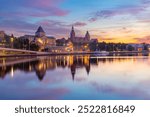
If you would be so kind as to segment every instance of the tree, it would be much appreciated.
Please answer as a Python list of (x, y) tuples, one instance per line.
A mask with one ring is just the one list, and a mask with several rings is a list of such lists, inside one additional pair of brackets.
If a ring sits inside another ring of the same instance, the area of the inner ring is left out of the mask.
[(148, 45), (144, 43), (143, 44), (144, 50), (148, 51)]
[(90, 50), (92, 51), (96, 51), (97, 49), (97, 43), (93, 42), (92, 41), (89, 45)]
[(134, 50), (134, 46), (133, 48), (130, 44), (127, 49), (129, 50), (127, 51), (133, 51)]
[(39, 51), (40, 48), (39, 45), (35, 44), (36, 43), (31, 43), (30, 48), (30, 50), (37, 51)]

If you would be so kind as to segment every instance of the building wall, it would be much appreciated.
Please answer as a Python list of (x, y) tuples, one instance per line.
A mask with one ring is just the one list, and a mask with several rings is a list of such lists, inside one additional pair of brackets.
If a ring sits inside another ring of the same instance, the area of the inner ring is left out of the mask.
[(6, 40), (5, 39), (5, 32), (4, 31), (0, 31), (0, 47), (5, 47)]
[(4, 39), (5, 35), (5, 32), (4, 31), (0, 31), (0, 38), (3, 39)]
[(51, 39), (45, 36), (46, 37), (43, 37), (39, 38), (41, 37), (36, 37), (35, 39), (35, 43), (39, 45), (40, 46), (40, 50), (42, 50), (46, 48), (53, 47), (51, 46), (56, 46), (56, 40), (55, 39)]

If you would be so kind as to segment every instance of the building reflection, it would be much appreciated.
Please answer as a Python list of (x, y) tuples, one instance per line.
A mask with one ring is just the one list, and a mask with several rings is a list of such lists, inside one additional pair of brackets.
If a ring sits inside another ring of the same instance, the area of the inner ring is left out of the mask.
[(88, 76), (90, 74), (91, 66), (98, 66), (100, 62), (104, 64), (108, 62), (119, 62), (132, 60), (133, 61), (136, 59), (132, 58), (127, 58), (129, 57), (123, 58), (109, 58), (91, 57), (90, 55), (78, 56), (80, 55), (76, 56), (71, 55), (69, 56), (51, 56), (36, 58), (38, 57), (32, 58), (6, 58), (8, 59), (2, 58), (0, 60), (0, 78), (3, 80), (8, 73), (13, 79), (14, 73), (17, 69), (18, 70), (29, 73), (32, 72), (34, 72), (39, 80), (41, 81), (43, 80), (45, 76), (47, 71), (51, 71), (55, 70), (59, 68), (66, 69), (70, 69), (70, 73), (72, 76), (72, 80), (75, 80), (76, 75), (78, 74), (77, 72), (84, 68)]
[(46, 69), (46, 64), (43, 62), (39, 61), (38, 64), (35, 65), (35, 69), (36, 75), (37, 75), (39, 80), (43, 80), (44, 77), (46, 73), (47, 67)]
[(82, 68), (86, 68), (85, 69), (88, 75), (90, 71), (90, 56), (88, 55), (86, 56), (70, 56), (69, 62), (70, 60), (69, 64), (70, 62), (69, 66), (71, 71), (73, 81), (75, 79), (76, 69)]

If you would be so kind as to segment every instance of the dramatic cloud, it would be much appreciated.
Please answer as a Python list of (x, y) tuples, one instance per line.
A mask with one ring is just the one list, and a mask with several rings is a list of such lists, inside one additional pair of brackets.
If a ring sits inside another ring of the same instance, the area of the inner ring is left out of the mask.
[(38, 14), (39, 11), (39, 15), (36, 15), (32, 14), (32, 16), (45, 16), (43, 15), (48, 16), (64, 16), (68, 14), (69, 12), (69, 11), (61, 9), (60, 7), (59, 9), (59, 4), (63, 2), (65, 0), (54, 0), (56, 1), (52, 0), (46, 0), (42, 1), (40, 0), (36, 0), (36, 3), (35, 0), (31, 0), (29, 1), (25, 1), (24, 5), (27, 7), (32, 9), (36, 11), (34, 12)]
[(119, 15), (126, 15), (130, 14), (131, 15), (135, 15), (145, 10), (145, 8), (141, 7), (131, 7), (127, 6), (129, 7), (125, 6), (127, 7), (113, 9), (111, 10), (106, 10), (96, 11), (95, 13), (91, 13), (93, 14), (92, 16), (89, 20), (89, 21), (93, 22), (99, 19), (100, 18), (108, 18)]
[(142, 0), (140, 1), (144, 4), (150, 4), (150, 0)]
[(78, 27), (86, 26), (87, 24), (83, 22), (77, 22), (72, 25)]
[(1, 22), (0, 20), (0, 25), (2, 29), (6, 31), (6, 33), (10, 33), (8, 34), (14, 33), (15, 36), (18, 36), (26, 34), (34, 34), (37, 29), (39, 25), (41, 25), (45, 31), (47, 35), (50, 35), (58, 37), (64, 36), (64, 38), (66, 34), (70, 32), (71, 27), (67, 25), (63, 22), (51, 20), (41, 20), (37, 22), (33, 23), (30, 23), (23, 20), (18, 20), (16, 23), (16, 20), (2, 20)]
[[(60, 4), (65, 0), (43, 0), (45, 1), (39, 0), (13, 0), (13, 2), (7, 0), (5, 2), (7, 1), (8, 2), (7, 6), (6, 4), (7, 3), (3, 4), (0, 5), (1, 9), (0, 14), (7, 15), (21, 16), (28, 17), (26, 16), (31, 17), (29, 16), (34, 17), (39, 17), (56, 16), (64, 16), (68, 14), (70, 12), (66, 10), (65, 10), (60, 7)], [(3, 0), (0, 2), (2, 3), (5, 1)]]
[(113, 38), (108, 38), (102, 37), (101, 40), (104, 41), (113, 41), (115, 39)]
[(65, 22), (55, 21), (57, 20), (53, 21), (55, 20), (42, 20), (36, 23), (38, 25), (42, 25), (44, 29), (48, 32), (49, 35), (55, 35), (59, 37), (61, 36), (65, 36), (66, 34), (70, 32), (71, 28), (72, 27), (68, 26)]
[(118, 32), (127, 33), (125, 34), (130, 33), (132, 32), (132, 30), (125, 27), (124, 27), (118, 30), (120, 31)]
[(149, 43), (150, 45), (150, 35), (148, 36), (146, 36), (142, 38), (136, 38), (134, 39), (138, 41), (136, 42), (143, 43)]
[[(79, 36), (84, 34), (87, 28), (90, 32), (91, 36), (98, 35), (93, 38), (98, 38), (101, 36), (100, 30), (108, 33), (102, 35), (105, 39), (110, 38), (117, 40), (114, 38), (121, 39), (117, 41), (119, 41), (122, 39), (133, 40), (134, 38), (149, 35), (149, 21), (150, 17), (149, 13), (150, 9), (150, 0), (110, 0), (93, 0), (89, 1), (85, 0), (0, 0), (0, 30), (4, 30), (5, 32), (11, 34), (13, 32), (15, 36), (21, 36), (25, 34), (33, 34), (39, 25), (43, 27), (47, 34), (48, 35), (52, 35), (59, 38), (61, 37), (65, 37), (67, 38), (70, 31), (72, 25), (77, 26), (76, 34)], [(121, 28), (125, 26), (127, 28)]]

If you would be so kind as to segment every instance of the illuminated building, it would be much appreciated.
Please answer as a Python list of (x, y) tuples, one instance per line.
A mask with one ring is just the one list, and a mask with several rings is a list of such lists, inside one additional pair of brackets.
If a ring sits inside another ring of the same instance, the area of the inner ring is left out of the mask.
[(13, 33), (10, 38), (10, 43), (12, 49), (14, 45), (14, 38)]
[(40, 50), (43, 50), (50, 47), (56, 46), (56, 39), (54, 37), (50, 36), (46, 36), (46, 34), (42, 27), (40, 25), (35, 33), (35, 35), (27, 35), (20, 37), (23, 39), (28, 39), (31, 44), (35, 43), (36, 44), (40, 47)]
[(46, 34), (41, 26), (39, 26), (39, 27), (35, 34), (35, 43), (39, 45), (41, 50), (42, 49), (48, 48), (52, 46), (56, 46), (56, 41), (54, 37), (47, 37)]
[(74, 28), (73, 26), (70, 34), (70, 38), (71, 42), (75, 44), (75, 43), (78, 44), (83, 44), (91, 42), (90, 41), (90, 35), (88, 31), (86, 32), (85, 37), (76, 37), (76, 34)]
[(75, 52), (76, 51), (88, 51), (89, 50), (89, 46), (88, 48), (91, 39), (90, 36), (89, 32), (87, 31), (84, 37), (77, 37), (73, 26), (72, 29), (70, 33), (70, 38), (69, 39), (73, 44)]
[(13, 44), (15, 37), (14, 38), (13, 33), (11, 36), (7, 35), (4, 31), (0, 31), (0, 47), (13, 48)]
[(0, 47), (4, 47), (5, 45), (6, 40), (5, 39), (5, 32), (4, 31), (0, 31)]

